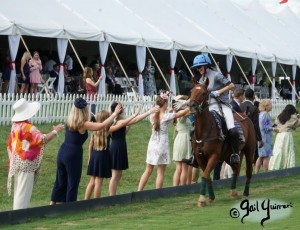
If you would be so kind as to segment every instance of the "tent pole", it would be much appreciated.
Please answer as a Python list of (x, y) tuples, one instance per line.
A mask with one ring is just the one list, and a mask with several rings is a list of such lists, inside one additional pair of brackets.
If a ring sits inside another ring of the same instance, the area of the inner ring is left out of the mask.
[(251, 88), (251, 85), (246, 76), (244, 72), (237, 59), (234, 54), (233, 56), (238, 65), (240, 69), (240, 71), (241, 71), (243, 76), (250, 88)]
[(293, 85), (290, 81), (291, 80), (287, 79), (287, 77), (288, 77), (281, 64), (279, 63), (280, 66), (285, 76), (291, 86), (294, 91), (296, 96), (297, 96), (298, 100), (300, 99), (296, 91), (294, 86)]
[(77, 59), (83, 71), (84, 71), (84, 67), (75, 49), (70, 39), (68, 39), (69, 42), (73, 50), (73, 52), (74, 52)]
[[(30, 53), (30, 52), (26, 44), (24, 39), (23, 38), (21, 34), (20, 33), (20, 38), (26, 50), (26, 51)], [(47, 95), (50, 94), (48, 89), (49, 88), (45, 87), (45, 91)], [(42, 79), (43, 83), (45, 83), (43, 77)], [(31, 54), (30, 55), (32, 58)]]
[(20, 36), (21, 40), (25, 48), (28, 52), (30, 52), (21, 34)]
[(122, 64), (111, 43), (109, 43), (112, 50), (122, 70), (131, 89), (133, 91), (136, 102), (137, 100), (137, 93), (134, 89), (130, 81), (126, 72), (125, 73), (125, 69), (124, 69)]
[(211, 56), (216, 67), (218, 72), (221, 73), (221, 71), (218, 64), (217, 63), (214, 58), (211, 52), (209, 51), (210, 56)]
[(173, 94), (173, 91), (172, 93), (169, 85), (165, 77), (156, 61), (154, 57), (149, 48), (148, 46), (147, 48), (150, 54), (156, 65), (158, 69), (166, 84), (170, 92)]
[(189, 66), (182, 54), (180, 50), (178, 50), (180, 55), (181, 55), (182, 58), (184, 62), (192, 77), (193, 79), (194, 77), (194, 75)]

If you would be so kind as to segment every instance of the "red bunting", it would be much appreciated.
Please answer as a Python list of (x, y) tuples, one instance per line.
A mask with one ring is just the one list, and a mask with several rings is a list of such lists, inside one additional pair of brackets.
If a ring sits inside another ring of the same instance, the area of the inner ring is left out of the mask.
[(15, 61), (11, 61), (9, 64), (9, 67), (11, 71), (15, 69), (14, 68), (13, 64), (15, 64)]
[(288, 2), (288, 0), (283, 0), (279, 2), (279, 4), (283, 4)]
[(254, 75), (251, 75), (250, 78), (250, 84), (254, 84)]

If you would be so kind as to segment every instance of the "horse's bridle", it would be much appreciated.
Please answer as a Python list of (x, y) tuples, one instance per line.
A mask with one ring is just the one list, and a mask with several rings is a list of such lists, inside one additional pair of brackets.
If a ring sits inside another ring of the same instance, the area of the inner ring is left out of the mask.
[[(199, 102), (195, 100), (191, 100), (190, 102), (190, 106), (189, 104), (191, 112), (192, 113), (196, 113), (201, 114), (204, 110), (208, 108), (208, 104), (209, 105), (207, 101), (209, 95), (208, 91), (201, 102)], [(195, 108), (195, 112), (192, 112), (191, 107), (193, 107), (194, 110)], [(194, 105), (195, 105), (197, 106), (192, 106)]]

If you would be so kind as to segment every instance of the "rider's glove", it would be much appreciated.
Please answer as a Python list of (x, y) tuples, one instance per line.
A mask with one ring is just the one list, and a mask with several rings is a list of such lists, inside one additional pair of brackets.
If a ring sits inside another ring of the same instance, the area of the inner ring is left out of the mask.
[(215, 98), (221, 95), (219, 93), (218, 91), (211, 91), (210, 96), (215, 97)]

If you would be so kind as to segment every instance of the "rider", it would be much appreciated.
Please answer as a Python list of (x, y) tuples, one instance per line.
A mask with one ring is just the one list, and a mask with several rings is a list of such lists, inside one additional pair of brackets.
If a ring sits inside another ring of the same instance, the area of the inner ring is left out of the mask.
[[(229, 91), (234, 88), (234, 84), (231, 82), (219, 72), (215, 71), (211, 66), (211, 60), (207, 54), (200, 54), (195, 57), (191, 69), (195, 69), (199, 71), (201, 76), (199, 82), (200, 84), (204, 83), (206, 78), (209, 80), (208, 89), (210, 92), (210, 96), (209, 111), (214, 110), (220, 113), (220, 107), (221, 105), (229, 136), (228, 140), (229, 140), (232, 147), (233, 153), (231, 156), (230, 161), (233, 164), (240, 164), (239, 147), (239, 134), (237, 129), (234, 124), (234, 120), (233, 115), (231, 108), (227, 106), (229, 103)], [(218, 105), (216, 98), (225, 103)]]

